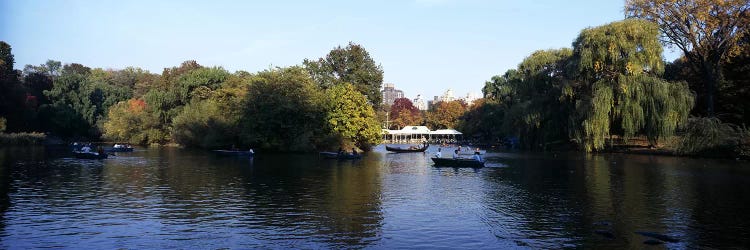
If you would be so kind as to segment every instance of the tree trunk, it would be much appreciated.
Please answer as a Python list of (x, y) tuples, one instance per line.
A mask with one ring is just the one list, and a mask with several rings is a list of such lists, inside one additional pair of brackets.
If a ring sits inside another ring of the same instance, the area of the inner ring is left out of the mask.
[(721, 77), (720, 67), (717, 62), (715, 63), (705, 63), (703, 67), (703, 78), (705, 82), (706, 92), (706, 109), (708, 117), (714, 117), (716, 112), (715, 107), (715, 101), (716, 91), (719, 80)]

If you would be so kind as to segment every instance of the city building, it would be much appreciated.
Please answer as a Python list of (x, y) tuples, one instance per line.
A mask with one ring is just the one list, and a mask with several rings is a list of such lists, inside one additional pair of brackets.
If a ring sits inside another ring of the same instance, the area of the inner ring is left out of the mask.
[(427, 107), (428, 109), (432, 109), (435, 104), (440, 101), (439, 97), (434, 95), (433, 100), (429, 100), (427, 103)]
[(418, 96), (414, 99), (413, 100), (413, 104), (417, 109), (422, 110), (422, 111), (427, 110), (427, 106), (425, 102), (422, 98), (421, 95), (416, 95)]
[(382, 100), (384, 105), (388, 106), (392, 105), (396, 99), (405, 97), (403, 91), (396, 89), (395, 88), (393, 83), (385, 83), (384, 86), (383, 90), (381, 92), (383, 98)]
[(472, 105), (474, 101), (475, 101), (480, 98), (479, 97), (477, 94), (470, 92), (466, 94), (466, 96), (461, 99), (467, 104), (470, 105)]
[(453, 90), (451, 89), (449, 89), (441, 96), (439, 101), (448, 102), (454, 101), (455, 99), (453, 95)]

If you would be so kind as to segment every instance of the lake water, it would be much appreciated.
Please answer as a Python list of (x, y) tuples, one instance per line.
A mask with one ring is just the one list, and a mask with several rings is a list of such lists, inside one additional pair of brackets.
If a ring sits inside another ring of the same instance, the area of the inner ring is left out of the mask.
[(39, 148), (0, 148), (0, 249), (50, 248), (129, 249), (177, 248), (202, 249), (231, 248), (362, 248), (387, 249), (419, 248), (426, 249), (455, 248), (475, 249), (520, 248), (646, 248), (647, 237), (634, 233), (638, 231), (659, 233), (677, 239), (655, 247), (680, 248), (742, 248), (750, 246), (750, 164), (736, 161), (616, 154), (587, 155), (582, 153), (546, 154), (491, 152), (484, 155), (489, 165), (482, 169), (434, 168), (427, 153), (388, 154), (380, 146), (359, 161), (320, 160), (316, 154), (258, 154), (255, 158), (217, 156), (208, 152), (169, 148), (143, 149), (102, 160), (82, 160), (66, 157), (64, 151)]

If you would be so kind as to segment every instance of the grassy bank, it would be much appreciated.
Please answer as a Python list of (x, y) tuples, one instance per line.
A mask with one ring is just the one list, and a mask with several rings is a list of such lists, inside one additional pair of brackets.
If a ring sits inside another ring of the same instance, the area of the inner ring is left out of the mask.
[(0, 133), (0, 146), (9, 146), (13, 145), (17, 146), (32, 145), (41, 145), (44, 141), (47, 136), (43, 133), (33, 132), (29, 133), (23, 132), (21, 133)]

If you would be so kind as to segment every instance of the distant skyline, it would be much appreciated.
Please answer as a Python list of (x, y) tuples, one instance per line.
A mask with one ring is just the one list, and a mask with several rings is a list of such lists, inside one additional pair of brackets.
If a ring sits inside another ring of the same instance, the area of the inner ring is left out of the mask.
[[(139, 67), (160, 74), (163, 68), (176, 66), (187, 60), (195, 60), (203, 66), (221, 66), (232, 72), (239, 70), (255, 72), (272, 67), (298, 65), (306, 58), (314, 59), (325, 56), (334, 47), (352, 42), (362, 44), (384, 71), (384, 83), (392, 83), (411, 100), (420, 94), (426, 99), (441, 95), (450, 87), (458, 97), (470, 92), (480, 94), (486, 80), (516, 66), (535, 50), (568, 47), (582, 29), (623, 19), (623, 1), (483, 1), (477, 0), (343, 1), (82, 1), (0, 0), (0, 39), (11, 44), (16, 61), (15, 68), (22, 69), (26, 64), (39, 65), (50, 59), (94, 67), (120, 69), (130, 66)], [(667, 49), (667, 59), (673, 60), (678, 54)]]

